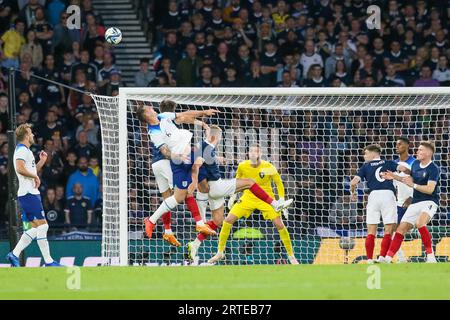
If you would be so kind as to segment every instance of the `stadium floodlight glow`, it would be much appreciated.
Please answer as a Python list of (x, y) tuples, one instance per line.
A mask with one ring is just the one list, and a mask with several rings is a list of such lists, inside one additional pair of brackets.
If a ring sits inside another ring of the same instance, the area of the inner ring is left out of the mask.
[[(364, 251), (365, 219), (363, 185), (358, 188), (360, 195), (359, 206), (348, 202), (348, 183), (356, 168), (362, 164), (361, 149), (369, 143), (380, 143), (384, 150), (382, 155), (388, 158), (395, 157), (395, 137), (406, 136), (412, 141), (411, 150), (415, 151), (421, 139), (434, 140), (437, 146), (435, 160), (446, 163), (441, 182), (441, 193), (446, 202), (449, 184), (450, 88), (440, 87), (424, 88), (410, 87), (405, 88), (120, 88), (118, 97), (93, 96), (99, 113), (102, 137), (103, 167), (103, 227), (102, 256), (106, 265), (185, 263), (186, 248), (172, 248), (162, 240), (160, 225), (150, 241), (143, 237), (142, 216), (148, 216), (160, 202), (150, 165), (151, 153), (147, 130), (136, 118), (135, 110), (138, 105), (150, 104), (157, 108), (162, 100), (169, 99), (176, 101), (180, 110), (215, 108), (222, 112), (208, 121), (222, 127), (225, 136), (218, 155), (226, 157), (225, 174), (232, 177), (238, 161), (245, 159), (249, 142), (260, 142), (265, 146), (264, 157), (273, 162), (281, 174), (286, 190), (286, 197), (296, 198), (286, 223), (291, 234), (295, 253), (301, 263), (344, 263), (345, 252), (339, 245), (341, 237), (352, 237), (356, 245), (349, 252), (350, 263), (363, 259)], [(236, 264), (254, 263), (259, 264), (277, 263), (281, 256), (274, 249), (279, 243), (278, 234), (271, 223), (263, 220), (259, 214), (254, 213), (249, 219), (235, 224), (232, 232), (245, 228), (259, 229), (259, 237), (242, 239), (231, 236), (227, 246), (227, 263)], [(448, 227), (445, 223), (447, 212), (441, 207), (430, 230), (436, 243), (436, 255), (450, 257), (450, 245)], [(178, 238), (184, 245), (195, 238), (194, 222), (180, 205), (172, 215), (175, 224), (174, 229)], [(404, 246), (406, 256), (423, 256), (420, 238), (414, 231)], [(201, 245), (200, 262), (208, 260), (217, 250), (217, 236)], [(194, 135), (199, 138), (202, 133), (197, 130)], [(380, 232), (377, 244), (382, 240)]]

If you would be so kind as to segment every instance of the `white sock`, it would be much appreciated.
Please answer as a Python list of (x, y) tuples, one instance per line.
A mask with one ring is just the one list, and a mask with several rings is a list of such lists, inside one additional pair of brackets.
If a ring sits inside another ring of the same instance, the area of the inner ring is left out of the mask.
[(276, 209), (278, 204), (278, 201), (274, 199), (271, 203), (271, 206)]
[(204, 226), (205, 224), (203, 220), (204, 219), (197, 221), (196, 220), (196, 225), (200, 226)]
[(32, 228), (23, 233), (19, 241), (13, 251), (12, 251), (15, 256), (18, 257), (25, 248), (29, 246), (37, 234), (37, 230), (36, 228)]
[(49, 245), (47, 239), (47, 232), (49, 228), (48, 224), (44, 224), (37, 227), (37, 242), (40, 249), (42, 255), (46, 264), (51, 263), (54, 261), (51, 256), (50, 254)]
[(401, 259), (405, 258), (404, 255), (403, 250), (400, 248), (397, 252), (397, 257)]
[(200, 212), (200, 214), (203, 220), (206, 220), (206, 213), (208, 201), (209, 198), (208, 193), (204, 193), (197, 191), (196, 198), (197, 204), (199, 208)]
[(199, 248), (202, 242), (197, 238), (196, 237), (192, 244), (193, 245), (198, 248), (198, 246)]
[(164, 232), (165, 234), (172, 235), (173, 233), (172, 229), (165, 229)]
[(150, 217), (150, 221), (154, 224), (158, 221), (161, 216), (168, 211), (173, 211), (171, 210), (175, 209), (178, 204), (175, 198), (175, 196), (171, 196), (166, 199), (164, 199), (160, 206), (158, 208)]

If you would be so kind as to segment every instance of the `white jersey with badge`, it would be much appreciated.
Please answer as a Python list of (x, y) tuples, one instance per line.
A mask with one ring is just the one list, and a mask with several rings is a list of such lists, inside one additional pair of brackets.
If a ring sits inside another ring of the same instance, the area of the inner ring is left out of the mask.
[(32, 152), (29, 148), (22, 144), (17, 144), (14, 154), (14, 165), (15, 171), (18, 177), (19, 187), (18, 192), (18, 196), (23, 196), (29, 193), (32, 194), (38, 195), (40, 194), (39, 190), (35, 187), (35, 183), (33, 178), (26, 177), (22, 175), (17, 172), (16, 163), (17, 160), (24, 160), (26, 170), (34, 174), (37, 174), (37, 170), (34, 156)]
[(176, 114), (171, 112), (166, 112), (158, 115), (160, 122), (160, 126), (161, 132), (165, 135), (166, 143), (171, 153), (178, 154), (186, 154), (186, 152), (190, 152), (190, 147), (193, 134), (188, 130), (178, 128), (174, 121), (176, 117)]
[[(401, 182), (394, 180), (394, 186), (396, 187), (397, 191), (397, 206), (402, 207), (404, 203), (408, 198), (413, 196), (414, 189)], [(398, 164), (403, 166), (409, 169), (411, 169), (411, 167), (408, 163), (404, 162), (398, 162)], [(403, 177), (410, 176), (403, 172), (396, 172), (395, 174), (398, 176)]]

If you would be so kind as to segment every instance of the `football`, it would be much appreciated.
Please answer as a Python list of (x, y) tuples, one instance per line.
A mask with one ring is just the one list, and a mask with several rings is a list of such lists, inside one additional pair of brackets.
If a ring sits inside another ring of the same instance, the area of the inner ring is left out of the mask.
[(105, 39), (108, 43), (116, 45), (120, 43), (122, 39), (122, 34), (121, 30), (115, 27), (111, 27), (107, 29), (105, 33)]

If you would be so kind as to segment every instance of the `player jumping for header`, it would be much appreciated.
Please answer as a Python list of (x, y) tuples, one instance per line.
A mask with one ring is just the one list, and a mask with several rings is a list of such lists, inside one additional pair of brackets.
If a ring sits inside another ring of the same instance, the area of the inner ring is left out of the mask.
[(411, 176), (400, 177), (388, 170), (383, 176), (387, 179), (394, 179), (401, 182), (414, 189), (412, 204), (407, 209), (395, 233), (394, 238), (391, 243), (385, 259), (385, 263), (390, 263), (393, 257), (399, 249), (406, 233), (416, 226), (421, 236), (427, 255), (426, 263), (437, 263), (432, 246), (432, 238), (427, 227), (427, 225), (432, 219), (437, 210), (439, 202), (440, 169), (432, 160), (435, 151), (435, 147), (433, 143), (429, 141), (422, 141), (417, 151), (416, 158), (412, 165), (410, 171), (406, 166), (399, 165), (399, 170)]
[(61, 267), (62, 265), (52, 259), (47, 238), (47, 232), (49, 227), (45, 218), (39, 190), (40, 181), (38, 173), (42, 168), (46, 161), (48, 155), (42, 150), (39, 155), (40, 161), (35, 165), (35, 159), (30, 147), (34, 142), (34, 135), (29, 124), (23, 124), (16, 128), (16, 137), (18, 142), (14, 154), (14, 168), (19, 180), (18, 199), (22, 212), (22, 220), (31, 224), (32, 228), (24, 232), (16, 246), (12, 252), (8, 253), (7, 258), (12, 267), (20, 267), (19, 257), (22, 251), (31, 244), (35, 237), (40, 250), (44, 259), (46, 267)]
[[(213, 125), (206, 130), (206, 138), (198, 149), (202, 156), (203, 161), (202, 168), (205, 172), (203, 182), (199, 177), (199, 191), (201, 184), (206, 183), (209, 185), (209, 193), (205, 193), (197, 192), (197, 197), (198, 203), (202, 216), (205, 216), (207, 202), (203, 199), (205, 195), (209, 203), (212, 214), (212, 219), (206, 222), (214, 231), (223, 224), (224, 217), (224, 209), (225, 197), (232, 196), (241, 191), (248, 190), (252, 193), (253, 197), (268, 204), (277, 212), (287, 209), (292, 204), (293, 200), (289, 199), (285, 201), (284, 196), (280, 196), (280, 200), (275, 200), (251, 178), (222, 179), (220, 174), (216, 152), (216, 148), (221, 139), (222, 131), (218, 125)], [(189, 256), (195, 263), (197, 259), (197, 253), (201, 244), (208, 236), (203, 234), (198, 234), (195, 240), (188, 244)], [(278, 190), (283, 189), (282, 185), (277, 184)], [(278, 182), (276, 177), (273, 179)], [(202, 196), (199, 200), (199, 194)], [(200, 173), (200, 170), (195, 171)]]
[[(150, 239), (154, 228), (158, 219), (165, 213), (172, 210), (185, 201), (187, 206), (196, 222), (196, 230), (201, 233), (212, 234), (216, 234), (202, 219), (195, 199), (189, 191), (196, 188), (196, 182), (192, 181), (191, 173), (192, 161), (190, 157), (191, 153), (191, 140), (193, 135), (190, 131), (178, 128), (176, 124), (194, 124), (206, 127), (208, 126), (201, 121), (196, 119), (197, 117), (214, 115), (217, 111), (216, 110), (196, 111), (187, 111), (182, 113), (168, 112), (157, 114), (152, 106), (141, 106), (136, 110), (138, 119), (148, 124), (150, 129), (150, 134), (152, 142), (157, 146), (167, 145), (166, 157), (170, 157), (170, 165), (172, 174), (173, 182), (175, 186), (174, 194), (164, 200), (157, 210), (148, 218), (144, 218), (145, 228), (145, 232)], [(168, 100), (161, 102), (166, 104), (170, 103), (175, 110), (176, 103)]]

